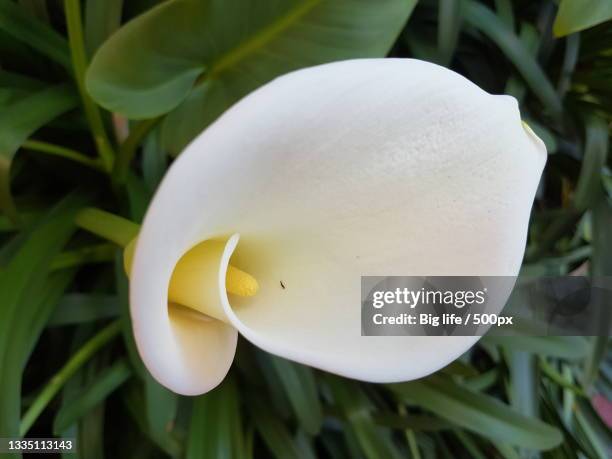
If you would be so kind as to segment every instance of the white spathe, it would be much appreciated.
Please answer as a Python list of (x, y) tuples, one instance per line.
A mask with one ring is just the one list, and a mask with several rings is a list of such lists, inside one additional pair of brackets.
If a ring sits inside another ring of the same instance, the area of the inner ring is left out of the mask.
[[(237, 103), (188, 146), (165, 176), (147, 212), (136, 247), (130, 286), (131, 311), (138, 350), (156, 380), (179, 394), (199, 394), (214, 388), (224, 377), (233, 361), (238, 333), (268, 352), (334, 373), (366, 381), (395, 382), (419, 378), (445, 366), (477, 342), (477, 337), (362, 337), (360, 319), (360, 277), (364, 275), (499, 275), (516, 276), (523, 257), (531, 205), (546, 159), (545, 145), (523, 124), (514, 98), (490, 95), (460, 75), (437, 65), (410, 59), (370, 59), (339, 62), (297, 71), (276, 79)], [(228, 321), (200, 320), (177, 309), (169, 313), (166, 290), (178, 258), (201, 241), (214, 239), (219, 253), (218, 284), (209, 293)], [(225, 290), (225, 270), (231, 256), (232, 264), (256, 277), (261, 288), (255, 297), (228, 300)]]

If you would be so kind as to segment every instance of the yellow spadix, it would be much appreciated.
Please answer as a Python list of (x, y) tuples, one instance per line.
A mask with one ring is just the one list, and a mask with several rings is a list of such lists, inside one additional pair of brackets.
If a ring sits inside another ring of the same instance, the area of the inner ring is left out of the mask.
[[(176, 265), (168, 287), (168, 300), (170, 304), (174, 303), (190, 308), (221, 321), (228, 322), (227, 318), (219, 302), (218, 285), (220, 261), (225, 245), (225, 241), (209, 240), (198, 244), (182, 256)], [(255, 295), (259, 288), (257, 280), (249, 274), (229, 264), (225, 277), (225, 288), (228, 293), (242, 297), (250, 297)], [(136, 240), (135, 238), (126, 247), (124, 253), (124, 268), (129, 277)]]

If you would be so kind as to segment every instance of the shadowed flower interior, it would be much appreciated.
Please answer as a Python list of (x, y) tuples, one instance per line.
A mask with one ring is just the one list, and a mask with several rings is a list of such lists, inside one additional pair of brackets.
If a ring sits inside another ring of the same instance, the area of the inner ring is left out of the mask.
[[(204, 241), (191, 248), (180, 258), (173, 271), (168, 288), (168, 307), (176, 310), (171, 314), (187, 314), (191, 317), (201, 320), (209, 320), (213, 318), (227, 323), (228, 319), (222, 308), (217, 290), (217, 285), (220, 279), (224, 279), (225, 291), (232, 296), (246, 298), (256, 295), (259, 289), (259, 284), (254, 277), (233, 265), (224, 265), (221, 260), (226, 243), (223, 239), (214, 239)], [(129, 277), (136, 239), (125, 248), (124, 259), (125, 270)]]

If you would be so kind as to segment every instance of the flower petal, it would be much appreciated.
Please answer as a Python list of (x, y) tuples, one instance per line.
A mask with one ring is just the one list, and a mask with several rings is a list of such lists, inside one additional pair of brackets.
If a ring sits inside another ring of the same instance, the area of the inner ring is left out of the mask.
[(272, 81), (235, 105), (188, 147), (166, 175), (148, 211), (138, 240), (132, 272), (131, 305), (139, 348), (146, 364), (161, 382), (177, 392), (210, 387), (212, 383), (192, 380), (209, 376), (189, 368), (221, 350), (194, 343), (187, 358), (186, 347), (167, 346), (170, 337), (166, 309), (168, 283), (174, 266), (183, 253), (202, 241), (214, 238), (228, 238), (221, 265), (232, 264), (254, 276), (261, 287), (256, 297), (241, 299), (226, 296), (220, 276), (219, 291), (228, 320), (249, 340), (272, 353), (339, 374), (369, 381), (389, 382), (418, 378), (441, 368), (466, 351), (478, 337), (361, 337), (360, 277), (366, 275), (517, 275), (523, 255), (531, 206), (547, 154), (541, 140), (523, 128), (516, 101), (508, 96), (491, 96), (456, 73), (430, 63), (408, 59), (370, 59), (339, 62), (298, 71)]

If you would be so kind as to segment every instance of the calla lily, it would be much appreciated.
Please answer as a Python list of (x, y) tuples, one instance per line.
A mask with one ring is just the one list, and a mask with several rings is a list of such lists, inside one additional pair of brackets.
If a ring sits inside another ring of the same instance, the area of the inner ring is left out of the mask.
[(154, 378), (175, 392), (199, 395), (217, 386), (227, 373), (234, 357), (238, 333), (265, 351), (343, 376), (374, 382), (394, 382), (420, 378), (448, 364), (475, 343), (478, 337), (362, 337), (360, 319), (360, 277), (364, 275), (465, 275), (516, 276), (523, 257), (530, 211), (547, 153), (542, 142), (521, 120), (517, 103), (512, 97), (490, 95), (456, 73), (433, 64), (411, 59), (371, 59), (340, 62), (297, 71), (270, 82), (236, 104), (190, 144), (169, 170), (151, 203), (136, 243), (130, 273), (130, 301), (135, 337), (140, 354)]

